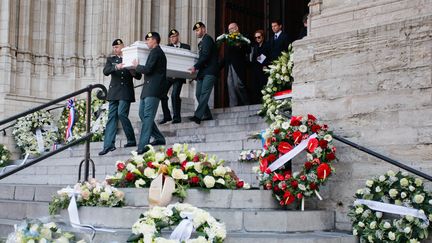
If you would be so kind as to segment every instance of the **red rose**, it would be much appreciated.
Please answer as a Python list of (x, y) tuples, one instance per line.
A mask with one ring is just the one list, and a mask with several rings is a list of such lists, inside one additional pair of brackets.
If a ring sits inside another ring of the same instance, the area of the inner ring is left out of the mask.
[(195, 185), (197, 185), (199, 183), (200, 179), (198, 176), (194, 176), (190, 178), (190, 184)]
[(271, 163), (275, 161), (276, 160), (276, 156), (277, 155), (271, 154), (269, 155), (268, 155), (267, 159), (269, 163)]
[(187, 169), (185, 168), (187, 163), (187, 162), (188, 161), (183, 161), (181, 164), (181, 168), (183, 171)]
[(292, 182), (290, 183), (293, 188), (297, 188), (298, 186), (298, 182), (296, 180), (292, 180), (294, 181), (290, 181)]
[(154, 166), (152, 161), (148, 161), (150, 162), (147, 162), (147, 167), (151, 168), (155, 168), (155, 166)]
[(300, 143), (302, 138), (302, 133), (300, 131), (296, 131), (293, 133), (294, 143), (296, 144)]
[(283, 183), (280, 183), (280, 187), (283, 191), (284, 190), (288, 187), (287, 186), (285, 182), (281, 182)]
[(335, 157), (334, 153), (330, 153), (326, 155), (326, 159), (330, 161), (334, 160), (335, 158)]
[(317, 133), (321, 128), (321, 126), (320, 126), (316, 124), (311, 126), (311, 131), (315, 133)]
[(276, 134), (278, 134), (280, 131), (280, 129), (276, 129), (278, 128), (274, 129), (273, 133)]
[(317, 188), (316, 184), (312, 182), (312, 183), (309, 184), (309, 188), (312, 190), (316, 190)]
[(306, 170), (310, 170), (312, 166), (313, 166), (311, 162), (306, 162), (304, 165), (306, 169)]
[(317, 165), (321, 163), (322, 162), (318, 159), (320, 158), (314, 158), (312, 162), (312, 164), (313, 164)]
[(278, 151), (283, 154), (287, 153), (292, 150), (292, 146), (287, 142), (283, 142), (285, 141), (281, 142), (280, 142), (278, 146)]
[(314, 151), (318, 146), (318, 140), (315, 138), (313, 138), (309, 140), (308, 143), (307, 148), (310, 153), (313, 153)]
[(323, 139), (324, 140), (320, 140), (319, 142), (319, 146), (323, 149), (325, 149), (327, 147), (328, 143), (328, 141)]
[(126, 167), (124, 163), (118, 163), (117, 166), (117, 170), (119, 171), (123, 171), (125, 168)]
[(291, 177), (291, 171), (286, 171), (285, 173), (284, 171), (285, 180), (289, 180)]
[(306, 176), (305, 175), (301, 175), (300, 178), (303, 182), (304, 181), (306, 180)]
[(317, 175), (318, 179), (325, 179), (330, 175), (331, 171), (331, 170), (330, 166), (327, 163), (324, 163), (320, 164), (317, 168)]
[(244, 184), (244, 181), (239, 180), (238, 182), (237, 180), (236, 187), (239, 188), (243, 188)]
[(132, 172), (128, 172), (125, 177), (125, 180), (130, 182), (133, 181), (134, 181), (135, 177), (135, 176)]
[(302, 193), (298, 193), (296, 197), (299, 199), (302, 199), (303, 198), (303, 194)]
[(271, 142), (276, 142), (277, 141), (276, 137), (271, 137)]
[(198, 155), (195, 155), (192, 161), (195, 162), (199, 162), (200, 159)]
[(172, 157), (173, 155), (173, 150), (174, 149), (171, 148), (167, 149), (166, 154), (168, 157)]
[(313, 115), (309, 114), (306, 116), (308, 116), (308, 120), (316, 121), (316, 119)]

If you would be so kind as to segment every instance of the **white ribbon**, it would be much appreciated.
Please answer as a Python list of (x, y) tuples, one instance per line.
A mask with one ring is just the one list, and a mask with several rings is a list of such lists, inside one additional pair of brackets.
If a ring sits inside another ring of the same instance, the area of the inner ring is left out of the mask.
[(361, 199), (356, 199), (358, 200), (354, 201), (354, 205), (358, 205), (362, 204), (368, 206), (369, 208), (377, 211), (389, 213), (403, 215), (403, 216), (407, 215), (422, 219), (427, 225), (429, 225), (429, 221), (427, 217), (424, 213), (425, 212), (416, 209), (392, 204), (384, 203), (376, 201)]
[(36, 134), (35, 134), (37, 142), (38, 148), (40, 153), (44, 152), (45, 148), (44, 150), (44, 142), (41, 129), (39, 127), (36, 131)]
[(186, 241), (186, 240), (190, 239), (193, 229), (193, 213), (189, 212), (183, 212), (179, 215), (184, 218), (178, 225), (171, 234), (170, 237), (171, 240), (177, 240), (180, 242)]
[(310, 139), (318, 137), (317, 136), (316, 132), (306, 139), (300, 142), (300, 144), (299, 144), (290, 151), (279, 158), (273, 163), (267, 168), (272, 172), (282, 166), (297, 155), (306, 148)]

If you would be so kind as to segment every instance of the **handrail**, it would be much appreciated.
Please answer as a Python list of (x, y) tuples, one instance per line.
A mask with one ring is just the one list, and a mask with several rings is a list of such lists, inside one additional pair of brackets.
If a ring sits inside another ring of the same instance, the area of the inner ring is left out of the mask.
[[(335, 139), (356, 149), (366, 153), (372, 156), (380, 159), (391, 164), (410, 172), (429, 181), (432, 181), (432, 176), (431, 176), (413, 168), (409, 166), (377, 152), (360, 145), (353, 142), (349, 140), (334, 134), (331, 136)], [(279, 111), (279, 115), (280, 114), (286, 118), (291, 118), (290, 114), (283, 111)]]
[[(101, 84), (92, 84), (84, 88), (66, 95), (59, 98), (38, 106), (29, 110), (0, 121), (0, 126), (16, 120), (17, 119), (38, 111), (68, 99), (74, 97), (83, 93), (87, 93), (86, 114), (86, 134), (85, 136), (70, 143), (56, 150), (43, 155), (30, 162), (16, 168), (4, 174), (0, 175), (0, 180), (21, 170), (32, 165), (53, 155), (64, 150), (81, 142), (86, 141), (85, 150), (85, 157), (79, 165), (79, 173), (78, 180), (82, 179), (81, 178), (81, 167), (84, 163), (85, 168), (84, 173), (84, 178), (86, 181), (89, 179), (90, 161), (92, 164), (93, 178), (95, 174), (95, 169), (94, 162), (90, 158), (90, 141), (93, 134), (90, 132), (91, 114), (91, 94), (92, 90), (96, 88), (102, 89), (98, 91), (97, 96), (100, 99), (105, 99), (107, 95), (107, 90), (105, 86)], [(11, 126), (5, 127), (7, 128), (0, 129), (0, 131), (4, 130)]]

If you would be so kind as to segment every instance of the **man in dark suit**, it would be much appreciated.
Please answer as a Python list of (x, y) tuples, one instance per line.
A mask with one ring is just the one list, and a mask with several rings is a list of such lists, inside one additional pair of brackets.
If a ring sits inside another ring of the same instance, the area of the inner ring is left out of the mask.
[(272, 21), (271, 25), (273, 33), (274, 33), (273, 37), (271, 37), (269, 41), (270, 45), (270, 62), (277, 59), (280, 55), (283, 52), (288, 50), (288, 47), (291, 42), (291, 40), (288, 35), (284, 32), (282, 30), (282, 23), (278, 20), (274, 20), (276, 21)]
[(122, 61), (122, 53), (121, 49), (125, 47), (121, 39), (116, 39), (112, 44), (114, 56), (108, 57), (106, 64), (103, 70), (104, 75), (107, 76), (111, 75), (111, 81), (109, 87), (107, 98), (109, 102), (109, 112), (104, 137), (104, 145), (103, 149), (98, 155), (104, 155), (107, 153), (116, 149), (115, 144), (115, 140), (117, 129), (118, 120), (120, 120), (127, 139), (125, 147), (136, 146), (135, 134), (128, 116), (131, 102), (135, 102), (133, 78), (140, 79), (142, 75), (132, 70), (124, 69)]
[[(163, 124), (169, 121), (173, 120), (173, 123), (181, 123), (181, 114), (180, 116), (181, 108), (181, 100), (180, 95), (183, 84), (186, 82), (186, 79), (176, 78), (171, 78), (171, 77), (167, 79), (167, 86), (164, 94), (161, 99), (161, 103), (163, 112), (163, 120), (158, 123)], [(171, 29), (168, 36), (169, 38), (169, 42), (168, 46), (190, 50), (190, 45), (179, 42), (179, 32), (175, 29)], [(173, 112), (173, 119), (171, 117), (171, 113), (168, 106), (168, 98), (167, 94), (172, 85), (173, 88), (171, 94), (171, 100)]]
[[(140, 98), (139, 114), (142, 124), (141, 132), (139, 142), (137, 149), (137, 154), (143, 154), (149, 150), (148, 144), (155, 145), (165, 145), (166, 143), (164, 137), (157, 127), (156, 123), (154, 121), (161, 96), (162, 96), (164, 91), (163, 89), (166, 81), (167, 61), (165, 54), (159, 45), (160, 41), (160, 35), (156, 32), (149, 32), (145, 38), (150, 51), (145, 65), (139, 65), (138, 60), (134, 60), (132, 64), (135, 68), (136, 72), (144, 74), (144, 82)], [(150, 144), (150, 136), (156, 139)]]
[(189, 118), (190, 120), (196, 122), (194, 123), (200, 124), (202, 120), (211, 120), (213, 119), (212, 115), (208, 106), (208, 102), (215, 82), (216, 82), (218, 69), (217, 52), (216, 45), (212, 37), (207, 34), (205, 25), (201, 22), (197, 22), (193, 28), (197, 37), (202, 39), (201, 40), (198, 45), (199, 52), (199, 56), (198, 60), (193, 67), (192, 66), (189, 70), (192, 74), (198, 71), (196, 79), (197, 80), (196, 93), (196, 97), (198, 102), (198, 106), (195, 111), (194, 116)]
[[(233, 45), (225, 44), (224, 57), (219, 64), (221, 68), (224, 67), (227, 79), (228, 92), (229, 98), (229, 105), (230, 107), (242, 105), (249, 105), (250, 103), (247, 92), (245, 84), (246, 78), (246, 66), (248, 62), (248, 56), (250, 52), (250, 47), (248, 43), (244, 42), (239, 42)], [(237, 23), (229, 23), (228, 28), (229, 34), (239, 33), (239, 28)]]

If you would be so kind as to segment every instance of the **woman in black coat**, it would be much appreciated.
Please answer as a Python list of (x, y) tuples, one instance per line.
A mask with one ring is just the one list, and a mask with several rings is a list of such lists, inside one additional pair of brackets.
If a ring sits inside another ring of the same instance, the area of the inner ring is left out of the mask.
[(252, 56), (251, 60), (252, 66), (252, 71), (251, 94), (252, 92), (251, 100), (253, 104), (258, 104), (262, 103), (262, 95), (261, 91), (267, 82), (267, 75), (262, 70), (270, 64), (269, 57), (270, 54), (269, 51), (268, 43), (265, 42), (265, 36), (263, 30), (257, 30), (254, 34), (255, 43), (252, 48)]

